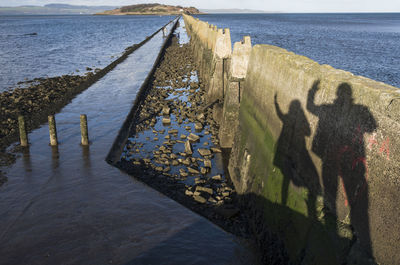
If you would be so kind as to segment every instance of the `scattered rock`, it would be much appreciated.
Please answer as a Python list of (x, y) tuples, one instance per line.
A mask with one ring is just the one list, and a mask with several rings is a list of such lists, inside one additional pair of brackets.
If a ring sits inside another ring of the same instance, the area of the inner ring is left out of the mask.
[(197, 120), (201, 121), (205, 119), (205, 115), (202, 113), (198, 115), (197, 115), (196, 119), (197, 117)]
[(162, 121), (163, 124), (171, 124), (171, 119), (169, 118), (163, 118)]
[(207, 200), (203, 197), (199, 195), (195, 195), (194, 194), (193, 199), (198, 202), (203, 204), (207, 202)]
[(195, 130), (201, 131), (203, 129), (203, 125), (200, 123), (195, 123)]
[(207, 159), (205, 159), (204, 162), (204, 167), (209, 168), (213, 167), (212, 166), (211, 160)]
[[(239, 215), (238, 210), (225, 206), (234, 202), (235, 190), (225, 189), (230, 185), (222, 175), (217, 175), (212, 177), (208, 175), (214, 165), (212, 161), (213, 154), (222, 152), (218, 147), (218, 125), (213, 119), (214, 110), (210, 107), (205, 108), (206, 97), (207, 95), (203, 83), (200, 87), (198, 81), (193, 81), (192, 75), (197, 75), (195, 68), (196, 64), (190, 56), (178, 59), (170, 57), (180, 52), (171, 54), (168, 47), (164, 57), (170, 59), (167, 64), (163, 59), (155, 74), (143, 103), (139, 118), (140, 124), (136, 125), (136, 135), (130, 136), (139, 143), (129, 142), (129, 149), (124, 155), (132, 160), (129, 162), (121, 161), (123, 165), (130, 166), (138, 160), (142, 164), (134, 169), (135, 176), (181, 203), (215, 221), (220, 225), (238, 226), (238, 219), (232, 219)], [(158, 142), (153, 142), (139, 146), (153, 137)], [(157, 121), (161, 121), (165, 128), (161, 130)], [(189, 71), (182, 63), (182, 59), (185, 63), (191, 61), (188, 65)], [(154, 135), (144, 141), (145, 136), (149, 136), (152, 130)], [(221, 213), (216, 214), (215, 208), (221, 209)], [(136, 154), (135, 149), (140, 149), (140, 153)], [(138, 170), (143, 170), (143, 174), (138, 174)], [(194, 198), (188, 200), (188, 195)]]
[(171, 109), (168, 107), (163, 107), (162, 112), (162, 114), (168, 116), (170, 113)]
[(188, 172), (191, 174), (199, 174), (201, 173), (197, 170), (190, 167), (188, 167)]
[(208, 149), (202, 148), (200, 148), (197, 150), (200, 155), (204, 157), (207, 156), (211, 155), (211, 151)]
[(222, 180), (222, 179), (221, 175), (216, 175), (211, 178), (214, 180), (218, 180), (218, 181)]
[(220, 148), (215, 147), (211, 147), (211, 151), (214, 153), (221, 153), (222, 152)]
[(185, 195), (189, 196), (193, 196), (193, 192), (188, 190), (185, 190)]
[(213, 194), (213, 190), (210, 188), (199, 186), (197, 186), (196, 189), (196, 191), (199, 191), (209, 193), (211, 195)]
[(193, 142), (195, 142), (199, 140), (201, 138), (197, 135), (192, 133), (190, 133), (188, 137), (187, 135), (187, 139)]
[(190, 155), (193, 154), (192, 146), (191, 145), (190, 141), (186, 141), (185, 144), (185, 153)]

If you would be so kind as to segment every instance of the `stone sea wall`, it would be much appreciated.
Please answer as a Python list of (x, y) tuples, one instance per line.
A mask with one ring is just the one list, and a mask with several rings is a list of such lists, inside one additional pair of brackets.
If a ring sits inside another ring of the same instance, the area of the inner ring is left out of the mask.
[(400, 258), (400, 175), (400, 157), (400, 89), (318, 63), (278, 47), (267, 45), (251, 45), (250, 37), (244, 37), (243, 41), (234, 44), (233, 52), (228, 29), (222, 30), (185, 14), (184, 21), (198, 62), (201, 66), (201, 76), (207, 83), (207, 99), (210, 103), (219, 100), (214, 107), (220, 109), (216, 118), (220, 123), (220, 141), (222, 147), (232, 148), (228, 168), (233, 183), (253, 218), (254, 228), (266, 253), (271, 252), (274, 246), (268, 239), (277, 236), (284, 245), (290, 262), (296, 264), (400, 264)]

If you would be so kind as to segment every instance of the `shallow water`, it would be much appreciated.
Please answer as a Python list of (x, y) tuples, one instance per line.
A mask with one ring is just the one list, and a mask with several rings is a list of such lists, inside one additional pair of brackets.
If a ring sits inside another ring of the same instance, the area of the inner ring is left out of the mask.
[(134, 44), (139, 43), (173, 18), (172, 16), (102, 16), (80, 15), (67, 15), (65, 16), (0, 16), (0, 66), (0, 92), (7, 88), (15, 86), (18, 82), (39, 77), (49, 77), (73, 73), (80, 74), (86, 71), (86, 67), (95, 68), (103, 68), (122, 54), (125, 48)]
[[(133, 53), (112, 71), (78, 96), (56, 116), (59, 142), (58, 148), (53, 148), (48, 145), (49, 139), (47, 126), (43, 126), (29, 134), (30, 144), (29, 150), (21, 154), (14, 165), (5, 170), (8, 180), (0, 189), (0, 264), (244, 264), (250, 253), (233, 237), (206, 220), (166, 197), (137, 181), (105, 162), (105, 158), (120, 128), (132, 106), (133, 102), (140, 87), (153, 65), (164, 38), (161, 32)], [(89, 139), (91, 143), (89, 148), (80, 147), (79, 113), (88, 114)]]
[[(198, 141), (192, 143), (192, 147), (194, 152), (190, 157), (200, 159), (204, 158), (196, 150), (199, 148), (207, 148), (214, 147), (212, 135), (210, 131), (210, 125), (206, 125), (202, 129), (196, 130), (194, 122), (185, 121), (179, 125), (177, 116), (170, 113), (171, 124), (163, 124), (162, 119), (162, 115), (156, 117), (156, 122), (154, 126), (143, 131), (137, 133), (129, 138), (121, 158), (126, 161), (138, 161), (142, 159), (149, 159), (153, 160), (154, 156), (153, 152), (163, 146), (166, 139), (165, 137), (175, 142), (182, 141), (181, 143), (172, 144), (174, 153), (184, 153), (185, 149), (184, 142), (187, 141), (186, 137), (192, 132), (200, 137)], [(225, 180), (222, 154), (216, 152), (210, 160), (212, 165), (207, 174), (200, 177), (211, 178), (212, 176), (219, 175)], [(171, 92), (165, 100), (171, 100), (177, 104), (184, 101), (189, 107), (191, 104), (187, 97), (192, 93), (188, 91), (192, 88), (189, 86), (173, 90), (181, 92), (175, 95)], [(195, 184), (195, 180), (202, 174), (193, 174), (181, 179), (182, 183), (192, 186)], [(172, 166), (168, 174), (178, 177), (181, 169), (186, 170), (187, 166), (181, 164), (176, 166)], [(182, 82), (198, 82), (197, 72), (191, 72), (190, 81), (184, 78)], [(154, 165), (163, 167), (165, 165), (155, 162)], [(176, 130), (178, 133), (168, 133), (172, 130)], [(155, 89), (163, 89), (163, 87), (158, 87)], [(179, 158), (186, 158), (178, 155)], [(185, 138), (181, 138), (184, 134)], [(179, 43), (185, 43), (183, 41)], [(183, 35), (182, 31), (180, 34)]]
[(232, 43), (240, 41), (243, 36), (251, 35), (252, 44), (268, 44), (278, 46), (310, 58), (322, 64), (328, 64), (336, 68), (341, 69), (398, 87), (400, 87), (400, 13), (384, 13), (382, 14), (212, 14), (197, 16), (202, 20), (224, 28), (230, 28)]

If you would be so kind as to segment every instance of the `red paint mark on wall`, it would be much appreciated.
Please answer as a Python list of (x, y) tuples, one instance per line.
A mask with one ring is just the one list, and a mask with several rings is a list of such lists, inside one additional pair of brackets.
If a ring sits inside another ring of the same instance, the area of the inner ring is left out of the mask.
[(378, 145), (378, 141), (376, 139), (376, 134), (375, 132), (369, 137), (368, 138), (367, 143), (368, 141), (368, 146), (367, 146), (370, 151), (372, 151), (373, 147), (376, 145)]
[(376, 138), (376, 133), (374, 133), (366, 139), (368, 144), (367, 147), (370, 151), (374, 151), (374, 147), (376, 147), (380, 146), (378, 152), (378, 154), (386, 156), (386, 160), (390, 160), (390, 139), (388, 138), (386, 138), (383, 142), (379, 143), (379, 142)]
[(378, 153), (383, 155), (384, 151), (386, 154), (386, 159), (389, 160), (390, 160), (390, 151), (389, 147), (390, 143), (389, 138), (385, 138), (387, 139), (382, 143), (380, 148)]
[[(367, 187), (368, 177), (369, 171), (367, 162), (366, 157), (361, 156), (357, 156), (356, 151), (360, 144), (363, 144), (365, 130), (361, 126), (357, 126), (357, 127), (353, 135), (352, 144), (351, 146), (345, 145), (339, 148), (337, 158), (337, 162), (339, 173), (340, 180), (345, 200), (344, 205), (345, 203), (346, 208), (350, 203), (354, 203), (357, 199), (361, 193), (365, 191)], [(354, 191), (351, 191), (355, 193), (351, 195), (351, 201), (349, 201), (349, 195), (347, 193), (343, 177), (342, 166), (347, 164), (351, 162), (351, 170), (355, 171), (359, 165), (360, 166), (364, 167), (365, 172), (364, 173), (365, 181), (361, 180)], [(374, 132), (371, 136), (367, 137), (367, 148), (371, 151), (376, 151), (380, 155), (385, 156), (387, 160), (390, 160), (390, 141), (388, 137), (381, 143), (377, 138), (377, 134)], [(342, 161), (345, 157), (346, 161)]]

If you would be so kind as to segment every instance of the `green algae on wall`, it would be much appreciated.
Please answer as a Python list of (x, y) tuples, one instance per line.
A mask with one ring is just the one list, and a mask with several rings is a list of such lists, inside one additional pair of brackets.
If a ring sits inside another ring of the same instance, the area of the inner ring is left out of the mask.
[[(230, 95), (224, 95), (223, 123), (228, 121), (225, 130), (231, 124), (239, 124), (234, 136), (226, 139), (233, 142), (229, 166), (229, 172), (239, 194), (254, 216), (254, 230), (261, 243), (269, 247), (268, 236), (263, 237), (263, 230), (277, 234), (284, 243), (292, 264), (375, 264), (375, 260), (381, 264), (398, 264), (400, 260), (399, 242), (400, 238), (400, 184), (398, 172), (400, 172), (400, 114), (399, 89), (325, 65), (320, 65), (310, 59), (271, 45), (256, 45), (252, 48), (244, 81), (231, 79), (226, 71), (232, 67), (232, 59), (226, 58), (224, 62), (231, 63), (228, 67), (222, 66), (222, 72), (217, 75), (223, 79), (221, 87), (225, 93), (237, 93), (238, 88), (230, 90), (228, 84), (233, 81), (239, 83), (239, 93), (240, 110), (231, 109), (239, 105)], [(215, 28), (199, 20), (185, 15), (185, 21), (191, 32), (193, 44), (202, 69), (204, 81), (211, 85), (216, 73), (215, 55), (218, 33)], [(238, 114), (238, 121), (231, 123)]]
[[(263, 119), (261, 114), (252, 102), (251, 98), (245, 91), (241, 103), (239, 121), (240, 119), (239, 132), (240, 138), (236, 146), (237, 150), (233, 150), (235, 157), (231, 158), (229, 169), (236, 187), (244, 198), (248, 194), (257, 194), (258, 202), (258, 211), (262, 212), (264, 220), (270, 229), (278, 233), (283, 241), (289, 256), (294, 263), (301, 262), (305, 264), (340, 264), (347, 252), (343, 248), (348, 247), (352, 238), (352, 234), (347, 234), (347, 237), (340, 237), (329, 226), (324, 224), (324, 220), (320, 218), (322, 214), (322, 201), (321, 196), (315, 206), (316, 216), (310, 216), (308, 212), (308, 203), (309, 191), (305, 188), (299, 188), (292, 185), (288, 187), (286, 204), (282, 205), (282, 187), (285, 177), (281, 170), (274, 165), (274, 159), (276, 155), (276, 141)], [(245, 160), (246, 155), (251, 154), (250, 163), (247, 170), (242, 171), (245, 166), (240, 163)], [(234, 173), (240, 171), (234, 165), (242, 169), (240, 177)], [(334, 222), (334, 218), (329, 218)]]

